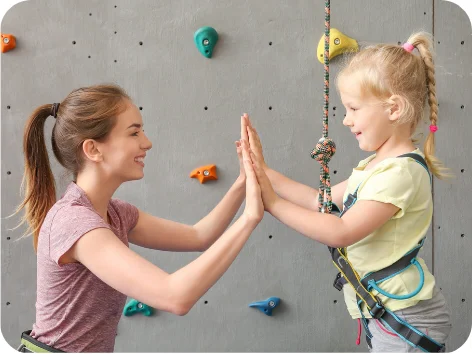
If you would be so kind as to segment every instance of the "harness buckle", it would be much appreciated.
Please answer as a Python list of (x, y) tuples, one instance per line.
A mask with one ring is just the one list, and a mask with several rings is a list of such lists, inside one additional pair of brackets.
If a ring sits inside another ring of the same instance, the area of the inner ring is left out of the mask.
[(369, 310), (370, 313), (373, 318), (378, 319), (379, 319), (385, 314), (386, 310), (382, 302), (378, 296), (374, 296), (377, 301), (374, 307)]
[(341, 279), (342, 276), (340, 271), (338, 273), (335, 278), (333, 285), (338, 291), (342, 291), (344, 283), (343, 282)]

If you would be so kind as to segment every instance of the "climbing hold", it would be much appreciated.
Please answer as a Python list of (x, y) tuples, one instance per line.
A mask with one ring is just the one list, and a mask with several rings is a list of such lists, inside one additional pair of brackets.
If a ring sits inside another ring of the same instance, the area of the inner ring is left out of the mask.
[(150, 316), (153, 312), (152, 308), (134, 299), (133, 299), (124, 307), (123, 314), (123, 315), (127, 316), (131, 316), (138, 312), (142, 312), (145, 316)]
[(191, 179), (192, 178), (196, 178), (200, 181), (201, 185), (209, 180), (217, 180), (218, 178), (216, 172), (216, 165), (206, 165), (197, 168), (193, 170), (190, 174)]
[(262, 301), (254, 302), (249, 305), (249, 307), (255, 307), (268, 316), (272, 316), (272, 310), (281, 302), (280, 298), (276, 297), (271, 297), (267, 299)]
[(214, 28), (210, 27), (202, 27), (195, 32), (194, 37), (194, 41), (197, 47), (201, 54), (208, 58), (211, 58), (213, 50), (218, 40), (218, 34)]
[[(330, 43), (329, 60), (335, 57), (338, 55), (348, 51), (351, 52), (357, 52), (359, 48), (357, 41), (347, 36), (335, 28), (330, 28)], [(317, 56), (319, 61), (324, 65), (324, 53), (325, 37), (324, 33), (318, 44), (317, 51)]]
[(9, 51), (15, 48), (16, 46), (16, 37), (11, 34), (1, 34), (1, 41), (2, 39), (1, 46), (1, 52), (4, 53)]

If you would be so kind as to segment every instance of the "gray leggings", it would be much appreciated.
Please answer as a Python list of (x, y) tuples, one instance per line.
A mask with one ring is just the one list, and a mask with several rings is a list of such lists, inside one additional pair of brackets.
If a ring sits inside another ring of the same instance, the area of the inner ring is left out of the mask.
[[(393, 312), (398, 316), (409, 324), (413, 326), (439, 343), (444, 344), (450, 333), (451, 329), (450, 315), (443, 295), (437, 287), (435, 286), (432, 299), (421, 301), (416, 305), (405, 309)], [(423, 351), (413, 347), (399, 337), (391, 333), (391, 331), (383, 326), (379, 320), (369, 319), (368, 327), (372, 335), (371, 344), (373, 345), (369, 352), (414, 352), (422, 353)]]

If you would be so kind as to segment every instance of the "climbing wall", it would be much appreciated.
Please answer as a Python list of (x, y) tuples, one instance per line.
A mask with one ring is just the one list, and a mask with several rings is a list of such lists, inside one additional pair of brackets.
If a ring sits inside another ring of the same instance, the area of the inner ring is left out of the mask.
[[(1, 33), (13, 33), (17, 39), (17, 48), (2, 55), (1, 253), (2, 257), (1, 330), (7, 342), (16, 348), (21, 331), (31, 328), (35, 318), (36, 265), (31, 239), (19, 239), (24, 229), (11, 230), (19, 221), (18, 217), (7, 218), (22, 199), (19, 193), (23, 171), (22, 142), (23, 126), (28, 116), (38, 105), (60, 101), (75, 87), (113, 81), (125, 88), (140, 108), (153, 149), (148, 153), (144, 179), (123, 185), (115, 195), (154, 215), (192, 225), (208, 213), (224, 195), (238, 175), (239, 169), (234, 143), (239, 137), (240, 114), (248, 112), (261, 135), (267, 162), (273, 168), (298, 181), (314, 187), (318, 186), (319, 165), (310, 158), (310, 152), (321, 135), (323, 66), (316, 59), (316, 47), (324, 31), (324, 2), (308, 0), (240, 1), (235, 0), (113, 1), (36, 0), (17, 4), (4, 16)], [(186, 316), (182, 317), (159, 311), (149, 318), (140, 314), (122, 318), (118, 328), (115, 351), (122, 352), (367, 352), (366, 344), (356, 347), (357, 323), (348, 316), (342, 294), (331, 287), (335, 272), (325, 246), (311, 241), (266, 215), (226, 274), (202, 298)], [(466, 213), (472, 167), (469, 152), (471, 85), (471, 50), (470, 22), (461, 8), (449, 2), (424, 0), (402, 1), (349, 0), (332, 2), (331, 25), (365, 45), (378, 42), (404, 42), (413, 31), (423, 29), (436, 34), (438, 96), (440, 104), (439, 131), (437, 135), (438, 154), (458, 177), (452, 182), (436, 181), (434, 188), (435, 208), (434, 221), (422, 254), (449, 302), (454, 322), (454, 329), (447, 344), (449, 352), (459, 348), (470, 334), (472, 315), (471, 266), (471, 220)], [(330, 111), (330, 136), (337, 142), (338, 151), (330, 164), (333, 184), (345, 180), (359, 160), (366, 157), (342, 122), (344, 111), (332, 80)], [(198, 253), (168, 253), (131, 247), (141, 255), (168, 272), (173, 272), (196, 258)], [(193, 44), (194, 31), (204, 26), (212, 26), (218, 31), (219, 39), (211, 59), (204, 57)], [(205, 164), (216, 164), (219, 180), (203, 184), (188, 177), (191, 170)], [(247, 305), (272, 296), (280, 297), (281, 303), (270, 317)], [(54, 158), (52, 162), (60, 195), (69, 181)], [(335, 77), (342, 60), (340, 56), (332, 61), (331, 76)], [(54, 124), (52, 117), (45, 126), (48, 142)]]

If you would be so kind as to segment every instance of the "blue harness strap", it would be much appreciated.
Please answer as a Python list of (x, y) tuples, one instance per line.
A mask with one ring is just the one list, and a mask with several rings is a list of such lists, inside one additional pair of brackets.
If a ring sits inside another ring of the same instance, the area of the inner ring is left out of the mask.
[[(387, 297), (395, 299), (407, 299), (412, 297), (420, 292), (424, 284), (424, 273), (422, 268), (416, 258), (419, 251), (424, 243), (425, 239), (422, 239), (415, 248), (411, 250), (396, 262), (389, 266), (378, 271), (370, 273), (361, 278), (349, 262), (345, 248), (336, 248), (328, 247), (334, 264), (339, 271), (335, 279), (333, 286), (338, 290), (342, 290), (344, 284), (349, 283), (354, 289), (356, 293), (357, 305), (361, 314), (363, 324), (367, 334), (368, 344), (372, 336), (368, 328), (367, 322), (361, 308), (361, 304), (364, 303), (372, 317), (379, 320), (388, 328), (410, 345), (423, 351), (428, 352), (441, 352), (444, 346), (431, 338), (406, 322), (397, 316), (391, 311), (384, 307), (380, 299), (372, 293), (372, 289)], [(415, 266), (420, 274), (420, 282), (417, 288), (409, 294), (403, 295), (397, 295), (389, 293), (381, 289), (378, 284), (399, 274), (412, 266)], [(353, 194), (348, 195), (343, 204), (343, 209), (341, 212), (335, 204), (332, 211), (339, 214), (340, 218), (357, 202), (357, 194), (360, 184)], [(408, 153), (397, 157), (408, 157), (412, 158), (426, 169), (431, 179), (431, 175), (428, 168), (425, 160), (419, 155), (415, 153)]]

